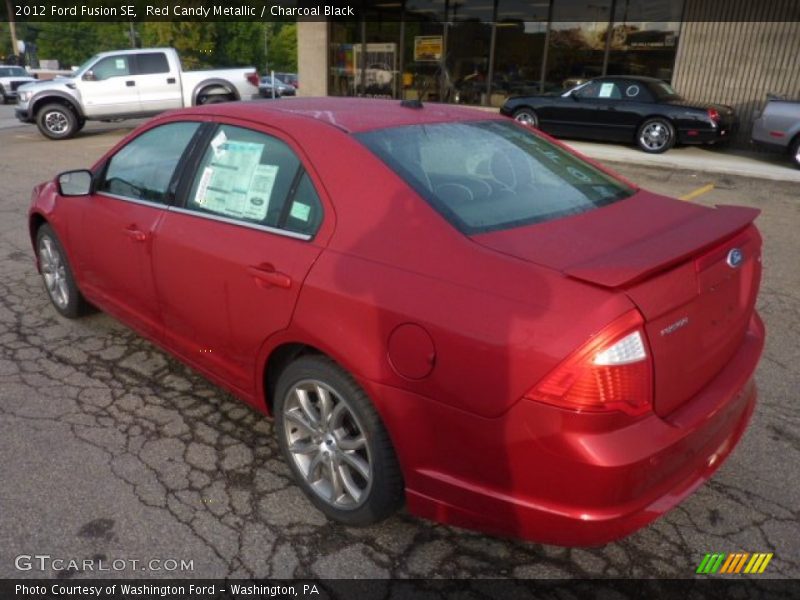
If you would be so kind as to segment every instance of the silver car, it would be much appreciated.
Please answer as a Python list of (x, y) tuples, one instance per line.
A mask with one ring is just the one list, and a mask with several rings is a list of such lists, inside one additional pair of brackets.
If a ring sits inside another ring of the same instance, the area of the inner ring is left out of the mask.
[(784, 152), (788, 151), (796, 167), (800, 168), (800, 100), (792, 100), (776, 95), (767, 95), (767, 105), (754, 123), (752, 133), (752, 140), (758, 145)]

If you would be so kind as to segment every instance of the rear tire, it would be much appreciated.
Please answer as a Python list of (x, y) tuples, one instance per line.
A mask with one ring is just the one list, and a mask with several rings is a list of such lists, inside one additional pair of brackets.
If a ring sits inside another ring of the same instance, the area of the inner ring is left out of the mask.
[(41, 133), (46, 137), (53, 140), (58, 140), (67, 139), (73, 136), (78, 130), (78, 120), (73, 110), (63, 104), (56, 103), (52, 103), (44, 106), (38, 110), (36, 117), (36, 123)]
[(639, 128), (636, 135), (636, 142), (639, 148), (645, 152), (656, 154), (665, 152), (674, 146), (676, 141), (676, 136), (675, 129), (671, 122), (664, 118), (659, 117), (656, 117), (645, 120)]
[(800, 168), (800, 135), (797, 135), (790, 146), (790, 156), (796, 168)]
[(520, 123), (535, 128), (539, 128), (539, 122), (538, 117), (534, 110), (530, 108), (520, 108), (513, 113), (513, 118)]
[(299, 486), (315, 506), (329, 518), (347, 525), (358, 526), (373, 524), (390, 516), (402, 505), (404, 498), (403, 478), (389, 435), (365, 392), (351, 376), (331, 359), (318, 355), (305, 355), (290, 363), (279, 376), (276, 388), (274, 412), (279, 446)]
[(203, 96), (198, 100), (198, 105), (206, 105), (222, 103), (228, 102), (232, 100), (231, 97), (226, 95), (212, 94), (213, 95)]
[(79, 317), (90, 311), (90, 307), (78, 289), (64, 249), (51, 227), (47, 224), (43, 224), (37, 231), (36, 242), (36, 251), (45, 288), (54, 307), (62, 316), (72, 319)]

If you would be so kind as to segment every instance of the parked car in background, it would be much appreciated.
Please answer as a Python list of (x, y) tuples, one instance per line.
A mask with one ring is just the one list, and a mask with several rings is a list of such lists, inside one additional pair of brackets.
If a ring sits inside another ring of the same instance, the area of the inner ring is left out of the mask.
[(628, 535), (668, 511), (711, 477), (738, 444), (757, 402), (753, 375), (764, 344), (764, 328), (755, 308), (761, 273), (761, 242), (754, 208), (698, 205), (647, 192), (511, 119), (458, 106), (339, 97), (218, 105), (175, 111), (137, 128), (89, 169), (64, 173), (34, 188), (28, 224), (35, 259), (54, 309), (66, 317), (78, 317), (90, 304), (110, 313), (274, 419), (278, 444), (300, 488), (327, 517), (348, 525), (374, 524), (406, 503), (411, 513), (455, 525), (564, 545), (598, 545)]
[(752, 131), (752, 140), (759, 145), (769, 149), (788, 153), (795, 166), (800, 167), (800, 100), (791, 100), (785, 97), (771, 94), (767, 96), (767, 104), (754, 123)]
[(665, 152), (676, 144), (709, 144), (727, 142), (739, 126), (732, 106), (684, 100), (669, 84), (661, 80), (636, 76), (611, 76), (592, 79), (559, 95), (539, 95), (511, 97), (501, 108), (502, 114), (556, 136), (633, 143), (645, 152), (652, 153)]
[(0, 100), (4, 104), (16, 100), (18, 94), (17, 90), (21, 85), (38, 81), (24, 68), (19, 66), (6, 66), (0, 65)]
[(297, 73), (279, 73), (275, 73), (276, 78), (283, 82), (292, 86), (296, 89), (299, 89), (299, 79)]
[(257, 92), (258, 75), (254, 67), (196, 71), (183, 71), (177, 51), (171, 48), (148, 48), (105, 52), (92, 57), (68, 76), (20, 86), (16, 115), (18, 119), (27, 123), (35, 123), (43, 135), (54, 140), (70, 138), (89, 120), (114, 120), (151, 116), (164, 111), (183, 107), (252, 98)]
[(260, 97), (272, 97), (274, 92), (274, 97), (291, 96), (296, 95), (296, 89), (291, 85), (286, 83), (276, 76), (274, 79), (269, 75), (261, 77), (258, 87)]

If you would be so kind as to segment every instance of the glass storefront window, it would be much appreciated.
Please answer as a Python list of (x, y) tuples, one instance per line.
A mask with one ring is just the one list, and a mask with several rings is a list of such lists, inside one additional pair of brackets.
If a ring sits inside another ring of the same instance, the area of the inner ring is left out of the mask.
[(508, 96), (560, 91), (601, 75), (647, 75), (670, 81), (677, 49), (683, 0), (386, 0), (369, 10), (363, 22), (331, 22), (329, 94), (416, 99), (500, 106)]

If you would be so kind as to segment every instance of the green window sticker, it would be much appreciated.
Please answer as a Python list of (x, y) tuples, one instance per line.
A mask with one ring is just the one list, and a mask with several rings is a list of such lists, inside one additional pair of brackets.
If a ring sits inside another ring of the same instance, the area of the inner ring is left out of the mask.
[(311, 207), (308, 205), (295, 201), (292, 205), (290, 215), (293, 218), (307, 222), (309, 218)]

